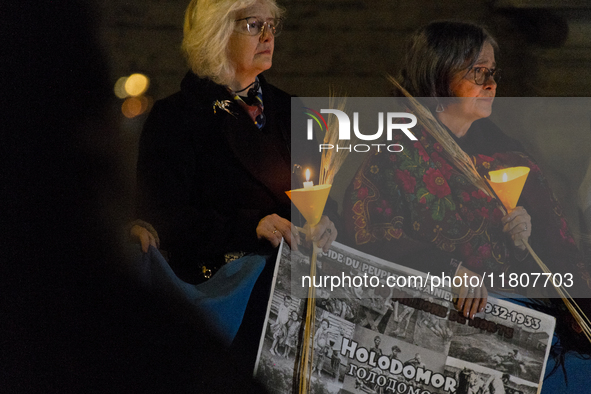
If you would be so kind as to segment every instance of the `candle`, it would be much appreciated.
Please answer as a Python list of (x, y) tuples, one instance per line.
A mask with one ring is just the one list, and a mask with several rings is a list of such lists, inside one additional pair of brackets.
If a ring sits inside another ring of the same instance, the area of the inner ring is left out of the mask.
[(312, 181), (310, 181), (310, 170), (308, 169), (306, 169), (306, 181), (303, 183), (304, 189), (311, 188), (314, 186)]
[(300, 212), (311, 226), (315, 226), (320, 220), (331, 188), (331, 184), (325, 184), (287, 191), (286, 193)]
[(304, 184), (303, 188), (287, 191), (286, 193), (300, 212), (304, 217), (310, 226), (314, 226), (318, 224), (321, 218), (331, 188), (330, 184), (315, 185), (310, 180), (311, 172), (307, 168), (305, 172), (307, 180)]
[(510, 213), (515, 208), (520, 196), (526, 180), (529, 173), (530, 169), (526, 167), (513, 167), (489, 172), (491, 186), (501, 201)]

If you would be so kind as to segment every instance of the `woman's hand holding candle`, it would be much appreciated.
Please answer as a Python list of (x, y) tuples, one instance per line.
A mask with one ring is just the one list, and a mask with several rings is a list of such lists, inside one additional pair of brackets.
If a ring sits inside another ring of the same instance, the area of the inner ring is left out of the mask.
[(526, 248), (525, 244), (521, 241), (527, 241), (531, 235), (531, 217), (523, 207), (517, 206), (513, 211), (502, 218), (504, 225), (503, 231), (509, 234), (514, 242), (515, 246), (524, 251)]
[(313, 227), (311, 232), (306, 230), (308, 230), (308, 224), (305, 225), (306, 233), (306, 241), (313, 241), (317, 242), (317, 246), (323, 250), (323, 252), (327, 252), (332, 244), (336, 239), (338, 233), (334, 224), (328, 217), (324, 215), (316, 226)]

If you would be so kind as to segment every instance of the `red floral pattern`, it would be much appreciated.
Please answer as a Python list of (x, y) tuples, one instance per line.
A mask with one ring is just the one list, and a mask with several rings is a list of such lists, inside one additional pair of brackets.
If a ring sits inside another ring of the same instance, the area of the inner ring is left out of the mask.
[[(505, 271), (517, 261), (513, 257), (515, 249), (510, 238), (503, 231), (503, 213), (497, 200), (475, 187), (441, 155), (442, 148), (429, 134), (423, 131), (418, 142), (404, 144), (404, 151), (397, 153), (379, 153), (369, 156), (354, 178), (345, 199), (344, 213), (347, 229), (353, 236), (357, 244), (375, 248), (368, 252), (393, 261), (396, 256), (409, 256), (429, 243), (446, 252), (452, 253), (471, 269), (481, 272)], [(561, 256), (573, 255), (572, 251), (565, 254), (557, 252), (566, 247), (572, 249), (575, 244), (559, 206), (553, 197), (539, 168), (528, 158), (522, 154), (511, 152), (496, 154), (492, 156), (478, 155), (473, 158), (476, 168), (483, 176), (492, 170), (514, 166), (527, 166), (532, 169), (521, 198), (529, 203), (528, 211), (547, 240), (540, 242), (552, 252), (553, 259), (564, 260)], [(586, 271), (579, 269), (584, 278), (591, 279)], [(381, 247), (388, 243), (394, 242), (395, 247)], [(572, 267), (577, 261), (564, 262)], [(389, 253), (380, 255), (382, 249)]]
[(450, 194), (451, 192), (449, 186), (446, 181), (444, 177), (438, 169), (434, 168), (429, 168), (423, 177), (423, 180), (427, 188), (430, 193), (436, 196), (440, 199)]
[(414, 193), (416, 184), (416, 179), (412, 176), (408, 170), (400, 171), (402, 170), (395, 169), (396, 173), (398, 177), (402, 183), (403, 188), (406, 193)]

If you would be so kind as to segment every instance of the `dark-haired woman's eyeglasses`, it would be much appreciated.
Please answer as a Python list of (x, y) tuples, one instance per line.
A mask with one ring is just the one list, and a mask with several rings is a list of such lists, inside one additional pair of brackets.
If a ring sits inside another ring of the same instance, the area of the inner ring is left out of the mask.
[(484, 85), (491, 76), (496, 82), (499, 82), (501, 76), (500, 75), (501, 69), (496, 68), (494, 69), (490, 69), (486, 67), (474, 67), (467, 73), (472, 75), (474, 82), (478, 85)]
[(265, 21), (261, 20), (256, 17), (247, 17), (235, 21), (236, 23), (234, 30), (239, 33), (247, 35), (254, 36), (262, 34), (265, 30), (271, 33), (275, 37), (279, 36), (282, 28), (282, 18), (272, 18)]

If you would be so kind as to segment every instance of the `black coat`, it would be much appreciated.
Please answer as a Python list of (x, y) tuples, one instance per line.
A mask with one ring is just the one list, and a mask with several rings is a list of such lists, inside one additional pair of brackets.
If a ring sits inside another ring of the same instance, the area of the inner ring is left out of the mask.
[[(154, 225), (160, 236), (162, 248), (170, 253), (170, 262), (177, 275), (190, 282), (196, 282), (202, 277), (201, 266), (221, 265), (224, 254), (231, 252), (258, 252), (263, 245), (257, 240), (256, 229), (258, 222), (267, 215), (274, 213), (289, 219), (291, 215), (291, 203), (284, 191), (291, 190), (291, 136), (290, 95), (269, 84), (260, 76), (266, 120), (265, 128), (259, 130), (245, 111), (235, 103), (226, 88), (206, 79), (201, 79), (189, 72), (181, 83), (181, 91), (167, 98), (156, 102), (146, 122), (141, 136), (138, 161), (139, 209), (138, 216)], [(231, 100), (230, 113), (214, 106), (215, 101)], [(302, 165), (320, 168), (316, 159), (303, 159)]]

